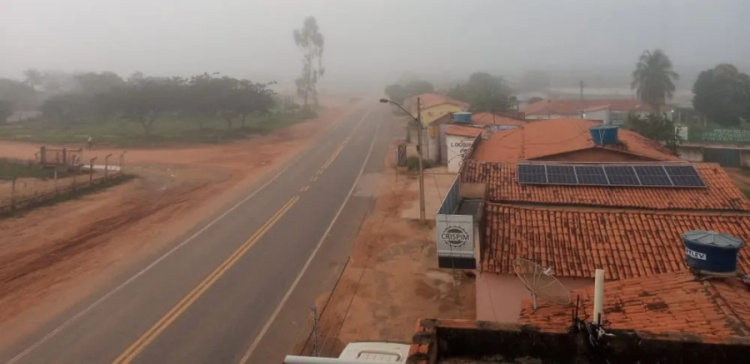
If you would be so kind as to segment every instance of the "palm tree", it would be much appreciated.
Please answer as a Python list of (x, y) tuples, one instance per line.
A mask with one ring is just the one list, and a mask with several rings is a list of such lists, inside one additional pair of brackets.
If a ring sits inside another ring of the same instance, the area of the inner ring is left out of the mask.
[(667, 99), (672, 98), (675, 88), (674, 82), (678, 80), (679, 76), (673, 69), (672, 63), (666, 54), (661, 49), (657, 49), (652, 52), (646, 49), (640, 57), (633, 75), (632, 89), (636, 89), (638, 97), (657, 111), (665, 104)]

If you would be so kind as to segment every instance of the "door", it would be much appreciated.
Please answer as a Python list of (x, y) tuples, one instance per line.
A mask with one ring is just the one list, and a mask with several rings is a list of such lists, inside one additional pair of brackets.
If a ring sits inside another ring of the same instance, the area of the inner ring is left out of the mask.
[(740, 151), (736, 149), (710, 148), (705, 148), (703, 152), (703, 162), (717, 163), (725, 167), (740, 167)]

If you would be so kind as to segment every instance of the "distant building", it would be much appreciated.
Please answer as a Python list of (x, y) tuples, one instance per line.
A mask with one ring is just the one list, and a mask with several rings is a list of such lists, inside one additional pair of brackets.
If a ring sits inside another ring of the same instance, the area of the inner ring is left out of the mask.
[(409, 106), (411, 109), (413, 115), (417, 115), (417, 97), (420, 101), (421, 117), (424, 128), (426, 127), (439, 118), (451, 113), (466, 111), (470, 109), (470, 104), (462, 101), (453, 99), (444, 95), (429, 93), (414, 96), (410, 99)]
[(562, 118), (578, 118), (594, 120), (600, 120), (606, 125), (612, 124), (617, 125), (623, 123), (629, 113), (641, 114), (652, 112), (651, 107), (640, 100), (636, 99), (618, 99), (578, 100), (574, 99), (552, 100), (541, 100), (527, 105), (521, 110), (525, 115), (526, 119), (532, 120)]
[(583, 162), (626, 162), (649, 161), (677, 161), (678, 157), (658, 143), (626, 129), (618, 129), (615, 143), (602, 144), (594, 142), (590, 128), (600, 126), (602, 122), (570, 118), (535, 121), (519, 125), (517, 128), (486, 133), (486, 139), (479, 143), (474, 152), (473, 159), (477, 161), (494, 162), (515, 162), (521, 160)]

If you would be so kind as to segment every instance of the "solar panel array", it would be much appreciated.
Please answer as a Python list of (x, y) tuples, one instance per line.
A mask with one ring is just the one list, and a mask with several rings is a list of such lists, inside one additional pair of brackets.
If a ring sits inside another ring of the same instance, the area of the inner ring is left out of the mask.
[(705, 188), (706, 184), (692, 165), (676, 165), (658, 164), (642, 165), (637, 164), (629, 165), (564, 165), (542, 164), (518, 164), (518, 181), (522, 184), (561, 185), (623, 186), (638, 187), (669, 187), (692, 188)]

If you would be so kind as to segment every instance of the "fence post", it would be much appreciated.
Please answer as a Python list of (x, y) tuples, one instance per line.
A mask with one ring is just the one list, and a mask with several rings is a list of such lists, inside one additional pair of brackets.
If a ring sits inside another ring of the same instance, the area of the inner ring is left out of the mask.
[(55, 168), (54, 173), (54, 186), (55, 196), (57, 196), (58, 192), (58, 173), (57, 168)]
[(45, 165), (46, 163), (46, 146), (41, 146), (40, 149), (40, 163), (41, 165)]
[(14, 211), (15, 209), (15, 191), (16, 181), (16, 177), (12, 177), (11, 194), (11, 211)]
[(105, 169), (104, 173), (105, 175), (105, 179), (108, 175), (108, 166), (109, 162), (108, 161), (112, 154), (110, 153), (105, 156)]
[(67, 157), (67, 150), (68, 149), (64, 148), (62, 150), (62, 164), (66, 165), (68, 164)]
[(94, 171), (93, 169), (94, 161), (98, 158), (96, 157), (95, 157), (90, 160), (90, 167), (89, 180), (90, 184), (93, 180), (93, 175)]
[(120, 174), (123, 174), (124, 172), (124, 165), (125, 155), (127, 152), (128, 151), (124, 151), (120, 154), (119, 159), (119, 170)]
[(312, 355), (315, 357), (319, 356), (320, 349), (318, 346), (319, 337), (318, 324), (319, 324), (317, 312), (317, 308), (313, 306), (312, 310), (313, 316), (313, 346)]

